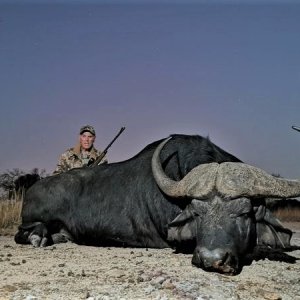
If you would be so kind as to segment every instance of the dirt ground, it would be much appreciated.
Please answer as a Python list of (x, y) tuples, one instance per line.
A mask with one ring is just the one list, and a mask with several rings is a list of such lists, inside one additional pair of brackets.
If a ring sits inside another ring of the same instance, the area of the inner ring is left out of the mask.
[[(84, 299), (95, 300), (106, 299), (155, 299), (160, 300), (181, 299), (267, 299), (300, 300), (300, 249), (286, 254), (298, 258), (296, 263), (279, 262), (267, 259), (253, 262), (250, 266), (245, 266), (240, 274), (236, 276), (226, 276), (214, 273), (209, 273), (192, 266), (191, 261), (192, 255), (180, 254), (175, 254), (172, 249), (162, 249), (101, 248), (82, 246), (70, 243), (41, 248), (15, 244), (12, 236), (0, 236), (0, 300), (7, 299), (21, 300), (48, 299)], [(288, 223), (284, 225), (295, 232), (291, 243), (300, 246), (300, 223)]]

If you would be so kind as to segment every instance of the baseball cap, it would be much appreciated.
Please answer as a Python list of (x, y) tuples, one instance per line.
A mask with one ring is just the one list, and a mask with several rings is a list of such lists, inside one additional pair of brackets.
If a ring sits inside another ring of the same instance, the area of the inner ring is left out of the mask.
[(94, 126), (86, 125), (80, 128), (80, 134), (84, 133), (85, 132), (89, 132), (95, 136), (96, 135), (95, 130), (93, 127)]

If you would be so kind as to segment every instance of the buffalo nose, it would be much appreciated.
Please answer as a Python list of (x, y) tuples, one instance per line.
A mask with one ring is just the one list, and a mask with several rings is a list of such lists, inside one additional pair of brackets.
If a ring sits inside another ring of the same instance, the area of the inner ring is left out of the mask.
[(236, 256), (232, 254), (230, 250), (218, 248), (213, 250), (210, 250), (205, 247), (197, 247), (194, 252), (192, 260), (192, 263), (197, 266), (209, 271), (213, 271), (227, 274), (232, 275), (236, 273), (238, 268), (238, 265)]

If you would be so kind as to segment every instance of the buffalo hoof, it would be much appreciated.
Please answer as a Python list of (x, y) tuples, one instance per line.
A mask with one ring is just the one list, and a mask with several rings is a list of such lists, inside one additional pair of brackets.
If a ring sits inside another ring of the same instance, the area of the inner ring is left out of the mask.
[(28, 232), (30, 231), (19, 230), (15, 235), (14, 239), (17, 244), (30, 244), (29, 240), (28, 238), (30, 233)]
[(46, 247), (48, 245), (48, 241), (47, 237), (40, 237), (39, 235), (35, 234), (31, 234), (28, 239), (29, 239), (30, 243), (34, 246), (32, 247)]
[(54, 245), (55, 244), (70, 242), (74, 242), (72, 241), (74, 240), (72, 236), (68, 231), (67, 229), (63, 228), (61, 228), (59, 232), (52, 234), (51, 237)]

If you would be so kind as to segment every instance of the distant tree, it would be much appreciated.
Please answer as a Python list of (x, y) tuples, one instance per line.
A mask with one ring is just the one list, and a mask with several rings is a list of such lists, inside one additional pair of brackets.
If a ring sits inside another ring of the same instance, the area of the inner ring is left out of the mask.
[(17, 168), (16, 168), (12, 170), (7, 170), (7, 171), (0, 175), (0, 186), (1, 194), (10, 198), (13, 196), (14, 186), (14, 180), (15, 180), (20, 176), (24, 174), (25, 174), (25, 172)]
[(22, 196), (25, 190), (38, 180), (44, 177), (48, 176), (45, 169), (39, 170), (39, 168), (33, 168), (28, 174), (24, 171), (17, 168), (11, 169), (13, 170), (8, 170), (0, 175), (0, 195), (9, 199), (16, 198), (18, 196)]

